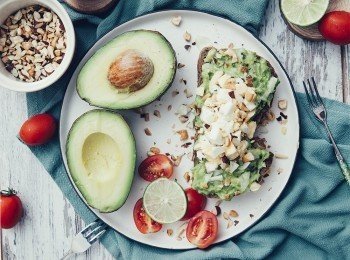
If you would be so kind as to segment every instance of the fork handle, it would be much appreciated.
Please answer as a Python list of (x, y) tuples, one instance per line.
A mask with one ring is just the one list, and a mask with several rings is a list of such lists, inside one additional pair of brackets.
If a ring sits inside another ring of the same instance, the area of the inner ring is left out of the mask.
[(345, 178), (349, 185), (350, 185), (350, 168), (345, 161), (340, 151), (335, 142), (331, 132), (326, 122), (324, 122), (325, 127), (329, 138), (333, 146), (335, 153), (337, 159), (343, 174)]

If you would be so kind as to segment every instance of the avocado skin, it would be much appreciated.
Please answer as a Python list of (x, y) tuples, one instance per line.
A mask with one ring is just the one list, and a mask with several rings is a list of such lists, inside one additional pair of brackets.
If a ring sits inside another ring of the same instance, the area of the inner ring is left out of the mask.
[[(169, 80), (168, 86), (155, 97), (154, 99), (136, 106), (131, 105), (129, 106), (120, 107), (116, 108), (112, 108), (96, 104), (92, 101), (81, 94), (78, 88), (77, 87), (77, 92), (80, 98), (91, 106), (111, 110), (123, 110), (137, 108), (145, 106), (151, 103), (155, 100), (158, 99), (171, 87), (176, 75), (177, 67), (177, 59), (175, 51), (172, 45), (160, 32), (152, 30), (140, 29), (138, 30), (128, 31), (121, 34), (114, 38), (112, 41), (117, 38), (127, 33), (134, 32), (134, 33), (141, 32), (151, 32), (156, 34), (159, 35), (168, 46), (171, 51), (174, 58), (173, 67), (173, 71), (172, 76)], [(85, 64), (84, 65), (79, 72), (78, 76), (79, 75), (81, 70), (84, 68)], [(93, 56), (96, 52), (89, 58), (93, 57)]]
[(79, 121), (89, 114), (94, 113), (109, 113), (117, 116), (121, 119), (127, 124), (123, 117), (119, 114), (114, 111), (106, 109), (94, 109), (88, 111), (84, 113), (75, 120), (72, 125), (68, 133), (68, 136), (66, 142), (66, 152), (68, 169), (66, 171), (70, 178), (68, 178), (78, 192), (78, 195), (83, 199), (86, 204), (102, 213), (110, 213), (116, 211), (122, 207), (125, 203), (130, 194), (134, 179), (136, 162), (136, 144), (134, 136), (130, 128), (130, 140), (132, 141), (133, 157), (129, 159), (133, 166), (132, 171), (132, 180), (130, 185), (130, 189), (125, 197), (125, 199), (120, 206), (120, 207), (103, 210), (93, 206), (88, 201), (85, 196), (85, 192), (82, 192), (82, 187), (79, 183), (75, 175), (70, 173), (71, 166), (71, 162), (68, 158), (68, 153), (69, 147), (68, 143), (70, 142), (71, 134), (72, 130), (74, 130)]

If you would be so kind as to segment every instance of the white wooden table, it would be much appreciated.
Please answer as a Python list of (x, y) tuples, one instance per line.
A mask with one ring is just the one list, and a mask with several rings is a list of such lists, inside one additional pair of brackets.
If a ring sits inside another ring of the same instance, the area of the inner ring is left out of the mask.
[[(1, 188), (11, 187), (18, 190), (25, 208), (25, 215), (21, 223), (11, 230), (3, 230), (1, 235), (2, 253), (3, 259), (58, 259), (69, 248), (70, 238), (85, 225), (70, 204), (36, 158), (31, 153), (29, 149), (17, 140), (16, 135), (22, 123), (26, 119), (27, 115), (25, 95), (0, 89), (0, 182)], [(270, 2), (260, 34), (261, 39), (273, 50), (287, 70), (297, 91), (302, 91), (301, 81), (314, 75), (323, 84), (319, 84), (323, 96), (344, 102), (350, 103), (350, 85), (349, 81), (350, 69), (350, 46), (342, 47), (323, 42), (321, 43), (304, 41), (293, 34), (288, 30), (281, 17), (277, 0)], [(76, 258), (78, 259), (112, 259), (112, 257), (102, 245), (95, 244), (90, 251)]]

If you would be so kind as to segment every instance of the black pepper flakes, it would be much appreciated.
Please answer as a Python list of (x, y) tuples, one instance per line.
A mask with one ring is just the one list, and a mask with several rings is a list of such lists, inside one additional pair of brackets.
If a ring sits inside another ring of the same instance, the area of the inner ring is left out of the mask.
[(289, 117), (282, 112), (280, 112), (280, 116), (284, 118), (285, 119), (287, 119)]
[(178, 63), (177, 65), (178, 70), (179, 69), (180, 69), (186, 66), (184, 65), (186, 64)]
[(188, 52), (190, 50), (191, 46), (192, 45), (185, 45), (184, 47)]

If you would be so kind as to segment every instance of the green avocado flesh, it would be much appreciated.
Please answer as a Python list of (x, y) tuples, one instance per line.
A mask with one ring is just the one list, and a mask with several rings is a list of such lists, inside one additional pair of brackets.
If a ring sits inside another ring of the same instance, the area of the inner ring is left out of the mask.
[(101, 212), (111, 212), (120, 208), (126, 200), (130, 191), (134, 175), (136, 153), (135, 142), (133, 135), (128, 125), (120, 115), (109, 111), (101, 110), (92, 110), (79, 117), (73, 124), (68, 136), (66, 147), (66, 152), (68, 167), (72, 178), (76, 186), (90, 206), (97, 209)]
[[(155, 31), (141, 30), (136, 30), (121, 34), (101, 48), (88, 60), (79, 73), (77, 80), (77, 91), (80, 97), (91, 105), (111, 109), (127, 109), (139, 107), (147, 104), (153, 101), (163, 94), (171, 84), (174, 78), (176, 70), (176, 55), (171, 45), (163, 35)], [(119, 54), (128, 50), (135, 50), (143, 54), (149, 58), (153, 65), (154, 71), (152, 76), (146, 85), (142, 88), (133, 92), (123, 93), (113, 86), (108, 79), (108, 72), (111, 65)]]
[[(273, 69), (267, 60), (259, 56), (254, 52), (244, 49), (232, 49), (235, 55), (228, 55), (225, 49), (219, 50), (213, 47), (207, 54), (202, 65), (202, 68), (199, 88), (204, 88), (204, 93), (196, 96), (195, 104), (197, 111), (203, 111), (207, 99), (220, 94), (215, 90), (211, 90), (212, 79), (215, 73), (219, 72), (229, 76), (237, 81), (244, 82), (257, 94), (254, 102), (255, 108), (251, 113), (253, 114), (246, 123), (250, 122), (259, 124), (259, 118), (271, 105), (277, 85), (279, 84), (279, 80)], [(192, 187), (202, 194), (212, 197), (217, 197), (224, 200), (229, 200), (235, 196), (251, 190), (251, 186), (253, 182), (256, 188), (262, 177), (262, 169), (269, 167), (272, 159), (273, 154), (266, 149), (264, 145), (258, 144), (255, 138), (242, 134), (242, 140), (247, 142), (246, 153), (251, 153), (254, 159), (248, 163), (243, 162), (241, 153), (236, 159), (228, 160), (226, 156), (221, 154), (213, 160), (218, 159), (220, 162), (215, 170), (207, 171), (206, 164), (209, 160), (207, 155), (197, 156), (198, 152), (195, 147), (195, 165), (192, 169)], [(211, 131), (212, 125), (203, 122), (200, 114), (195, 116), (194, 125), (198, 135), (194, 145), (199, 147), (205, 138), (210, 141), (205, 135), (206, 131)], [(233, 87), (230, 93), (235, 94), (230, 98), (235, 99), (237, 95)], [(228, 167), (224, 164), (230, 164), (234, 162), (236, 167)], [(233, 131), (231, 135), (233, 140)]]

